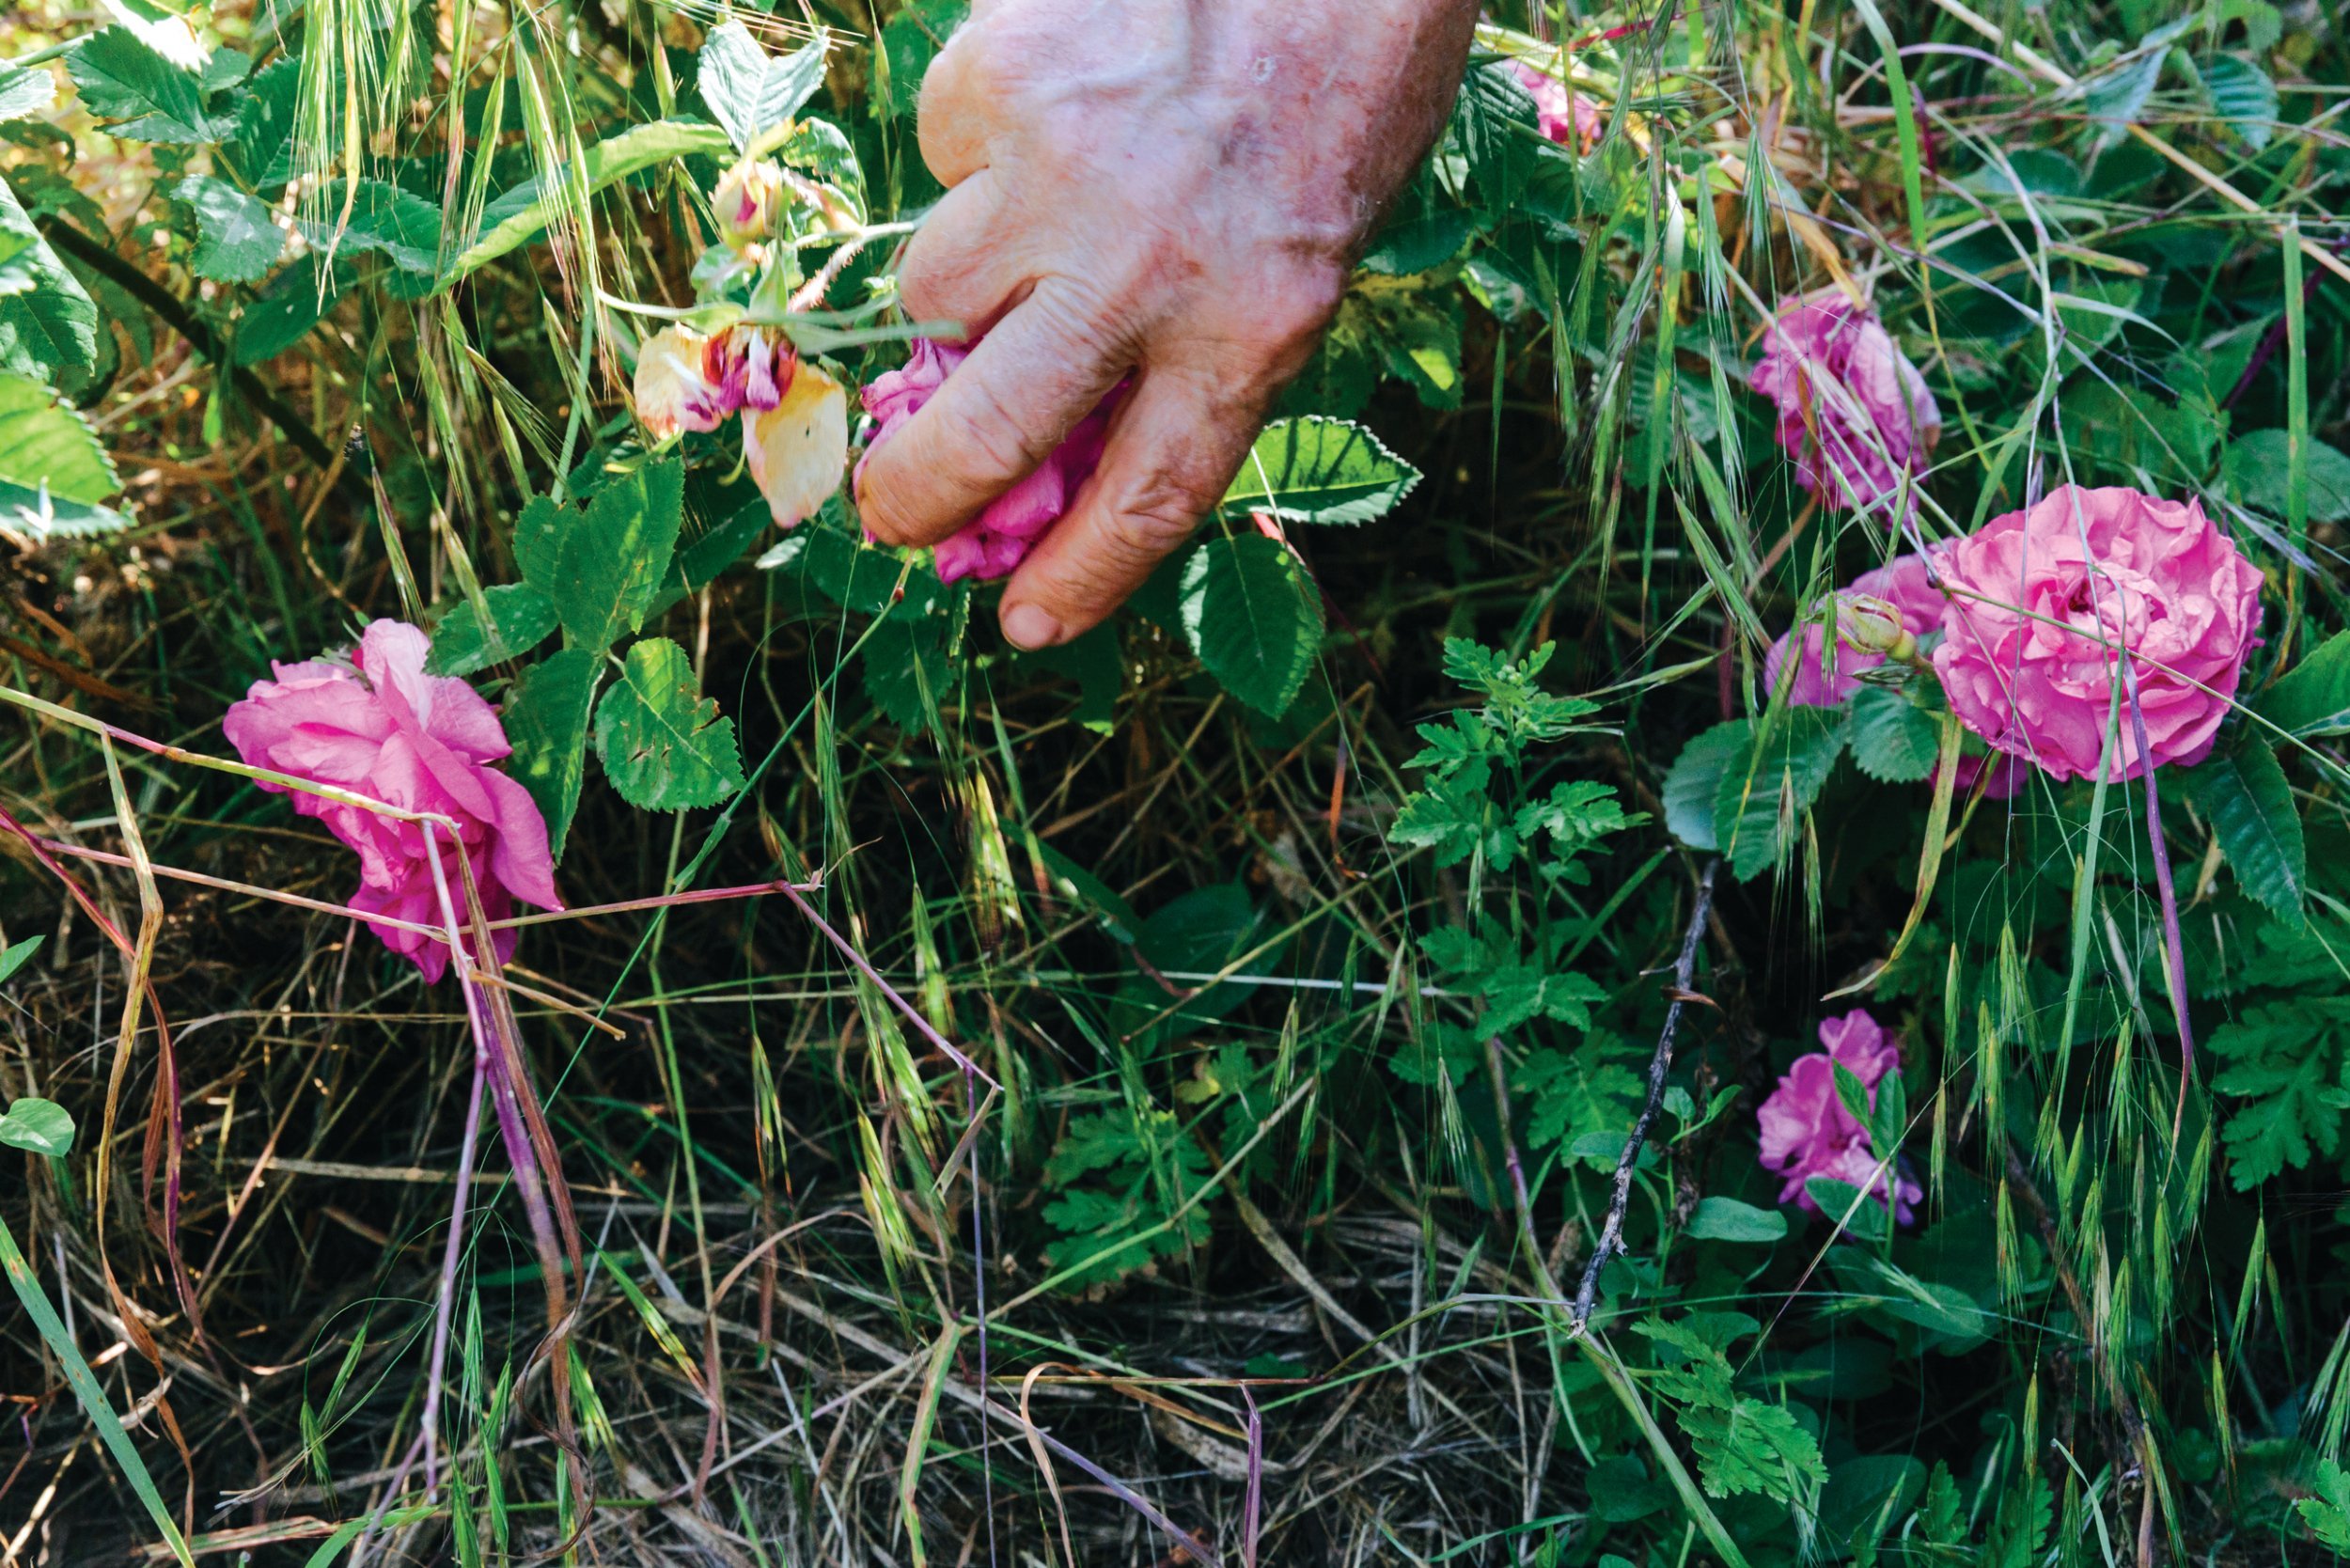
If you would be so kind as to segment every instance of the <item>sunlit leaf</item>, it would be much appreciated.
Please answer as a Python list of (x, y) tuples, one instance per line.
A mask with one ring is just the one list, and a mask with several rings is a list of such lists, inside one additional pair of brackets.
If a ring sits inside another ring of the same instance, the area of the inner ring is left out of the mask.
[(207, 177), (192, 177), (180, 182), (174, 194), (193, 208), (197, 220), (199, 239), (189, 262), (198, 276), (219, 282), (250, 282), (266, 274), (283, 253), (288, 235), (274, 220), (274, 213), (266, 204), (223, 180)]
[(787, 125), (822, 83), (826, 46), (822, 38), (781, 58), (772, 58), (741, 22), (728, 21), (710, 32), (698, 58), (697, 86), (704, 101), (739, 150), (751, 149), (772, 131)]
[(1347, 421), (1311, 416), (1274, 422), (1258, 436), (1219, 506), (1227, 520), (1244, 523), (1252, 512), (1268, 512), (1289, 521), (1327, 524), (1358, 524), (1374, 520), (1393, 509), (1419, 482), (1419, 471), (1386, 447), (1369, 430)]

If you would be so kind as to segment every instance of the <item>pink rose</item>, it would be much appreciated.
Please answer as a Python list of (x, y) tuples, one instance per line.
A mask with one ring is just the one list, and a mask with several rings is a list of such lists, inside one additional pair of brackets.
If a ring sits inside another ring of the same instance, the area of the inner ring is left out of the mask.
[[(545, 909), (560, 909), (545, 823), (526, 789), (489, 765), (511, 752), (495, 712), (462, 680), (425, 676), (427, 635), (409, 624), (380, 619), (369, 625), (349, 661), (323, 659), (273, 667), (274, 679), (257, 682), (225, 714), (223, 731), (246, 763), (348, 791), (402, 809), (438, 814), (457, 823), (456, 843), (436, 827), (435, 843), (458, 918), (467, 917), (458, 853), (471, 869), (488, 919), (509, 917), (515, 898)], [(437, 927), (445, 923), (420, 824), (263, 781), (262, 789), (290, 793), (296, 812), (317, 818), (360, 858), (360, 886), (348, 902), (352, 910)], [(384, 945), (411, 959), (431, 982), (439, 979), (449, 962), (446, 945), (417, 933), (369, 923)], [(494, 934), (499, 960), (510, 958), (517, 933), (510, 928)]]
[(1899, 1070), (1898, 1047), (1866, 1010), (1856, 1010), (1842, 1017), (1823, 1020), (1818, 1036), (1825, 1050), (1800, 1056), (1759, 1110), (1761, 1165), (1786, 1177), (1778, 1201), (1820, 1213), (1805, 1184), (1816, 1176), (1839, 1180), (1885, 1202), (1889, 1186), (1897, 1222), (1910, 1224), (1923, 1193), (1919, 1184), (1895, 1168), (1882, 1172), (1865, 1132), (1837, 1094), (1833, 1070), (1841, 1064), (1860, 1081), (1873, 1109), (1877, 1084)]
[[(1911, 553), (1856, 577), (1838, 597), (1838, 646), (1833, 677), (1825, 669), (1826, 625), (1820, 619), (1781, 635), (1765, 659), (1765, 688), (1775, 693), (1793, 658), (1795, 662), (1787, 701), (1794, 705), (1831, 707), (1841, 704), (1860, 687), (1859, 673), (1885, 664), (1888, 654), (1857, 645), (1861, 616), (1872, 622), (1889, 608), (1906, 633), (1920, 637), (1937, 629), (1947, 603), (1943, 594), (1929, 579), (1926, 557)], [(1863, 602), (1855, 606), (1847, 595), (1860, 596)], [(1802, 636), (1800, 653), (1794, 651), (1798, 631)]]
[(1960, 721), (1997, 750), (2028, 759), (2059, 781), (2097, 774), (2112, 698), (2118, 647), (2131, 655), (2149, 756), (2141, 758), (2125, 684), (2117, 724), (2118, 779), (2134, 778), (2146, 763), (2196, 762), (2208, 753), (2259, 629), (2261, 574), (2193, 502), (2165, 502), (2128, 489), (2064, 486), (2027, 511), (2005, 514), (1945, 549), (1938, 560), (1951, 598), (1933, 662)]
[(1872, 511), (1890, 507), (1904, 472), (1913, 472), (1938, 437), (1941, 416), (1923, 379), (1872, 313), (1839, 298), (1785, 306), (1769, 331), (1762, 358), (1752, 372), (1749, 384), (1778, 406), (1778, 440), (1795, 461), (1798, 481), (1829, 507)]
[(1571, 91), (1559, 78), (1522, 61), (1514, 63), (1515, 76), (1536, 102), (1540, 133), (1550, 141), (1574, 148), (1579, 154), (1589, 156), (1604, 132), (1604, 118), (1597, 104), (1584, 94)]
[[(1110, 416), (1124, 388), (1116, 388), (1073, 430), (1037, 469), (993, 502), (970, 523), (935, 547), (935, 567), (942, 581), (952, 582), (966, 576), (988, 580), (1009, 575), (1035, 543), (1067, 510), (1079, 488), (1098, 464), (1105, 443)], [(865, 410), (879, 422), (856, 468), (859, 478), (869, 457), (921, 408), (969, 353), (969, 349), (921, 338), (905, 366), (876, 377), (860, 394)]]

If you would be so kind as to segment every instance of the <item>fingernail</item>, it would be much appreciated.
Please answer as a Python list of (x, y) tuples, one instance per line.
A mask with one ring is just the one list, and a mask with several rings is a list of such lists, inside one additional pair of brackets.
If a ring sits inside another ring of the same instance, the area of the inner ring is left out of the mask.
[(1001, 626), (1005, 636), (1017, 647), (1026, 650), (1038, 650), (1057, 644), (1061, 638), (1061, 625), (1049, 612), (1034, 603), (1023, 603), (1007, 607), (1001, 614)]

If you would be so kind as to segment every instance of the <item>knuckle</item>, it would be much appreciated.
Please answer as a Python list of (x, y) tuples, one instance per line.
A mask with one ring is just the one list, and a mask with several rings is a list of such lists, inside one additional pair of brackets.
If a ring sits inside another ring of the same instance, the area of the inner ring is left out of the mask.
[(1348, 269), (1324, 261), (1299, 266), (1276, 292), (1273, 304), (1276, 320), (1285, 319), (1294, 331), (1305, 334), (1316, 333), (1337, 310), (1348, 287)]
[(952, 289), (952, 278), (957, 269), (935, 243), (924, 244), (924, 236), (917, 232), (899, 261), (896, 273), (897, 290), (902, 306), (909, 315), (918, 320), (937, 315)]
[(990, 378), (971, 380), (958, 397), (937, 399), (927, 411), (936, 415), (931, 447), (943, 470), (992, 490), (1027, 474), (1045, 455), (1012, 406)]
[(1266, 345), (1282, 351), (1311, 343), (1338, 308), (1347, 286), (1347, 274), (1334, 266), (1314, 262), (1283, 267), (1262, 284), (1260, 307), (1252, 316), (1260, 337)]
[(1104, 288), (1100, 283), (1085, 277), (1062, 274), (1042, 282), (1032, 292), (1024, 308), (1036, 311), (1050, 333), (1065, 344), (1073, 360), (1106, 355), (1133, 327), (1133, 291), (1123, 287)]
[(1117, 510), (1118, 525), (1113, 536), (1136, 565), (1154, 562), (1184, 542), (1213, 500), (1198, 486), (1165, 474), (1151, 474), (1137, 480), (1119, 498)]

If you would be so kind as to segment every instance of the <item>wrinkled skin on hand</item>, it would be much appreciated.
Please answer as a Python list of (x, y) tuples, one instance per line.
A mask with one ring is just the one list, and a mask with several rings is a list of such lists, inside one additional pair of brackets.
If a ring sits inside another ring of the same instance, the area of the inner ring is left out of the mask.
[(1351, 261), (1442, 125), (1474, 31), (1475, 0), (980, 0), (924, 78), (919, 124), (922, 156), (948, 191), (909, 244), (899, 271), (905, 310), (915, 321), (955, 321), (986, 337), (939, 391), (867, 464), (858, 490), (865, 526), (885, 542), (922, 546), (944, 539), (1038, 464), (1123, 376), (1134, 373), (1093, 480), (1008, 582), (1001, 613), (1007, 637), (1028, 648), (1068, 640), (1106, 618), (1221, 496), (1274, 397), (1304, 366), (1342, 292)]

